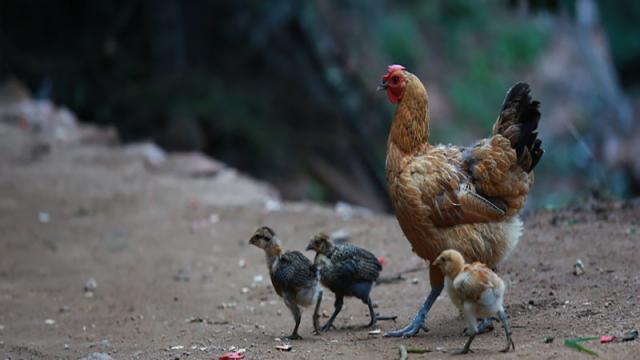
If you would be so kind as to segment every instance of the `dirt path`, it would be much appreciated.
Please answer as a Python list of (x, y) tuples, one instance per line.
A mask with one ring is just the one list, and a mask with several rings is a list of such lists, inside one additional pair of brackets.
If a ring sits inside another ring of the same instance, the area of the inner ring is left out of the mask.
[[(216, 359), (231, 346), (246, 348), (247, 359), (397, 359), (399, 345), (433, 350), (425, 355), (410, 355), (411, 359), (450, 358), (444, 353), (463, 345), (463, 322), (445, 296), (438, 301), (428, 319), (431, 332), (406, 340), (373, 337), (358, 327), (368, 322), (366, 306), (352, 299), (335, 323), (339, 329), (318, 337), (311, 334), (310, 310), (304, 313), (300, 334), (306, 339), (293, 343), (293, 352), (276, 352), (274, 338), (288, 334), (294, 324), (286, 309), (269, 285), (263, 254), (246, 243), (256, 226), (267, 224), (278, 230), (287, 248), (302, 249), (312, 233), (347, 229), (353, 242), (387, 258), (386, 275), (422, 265), (403, 238), (394, 218), (386, 216), (356, 216), (347, 220), (331, 208), (310, 204), (286, 204), (279, 211), (265, 211), (265, 200), (273, 195), (271, 188), (230, 171), (213, 178), (195, 179), (150, 173), (141, 157), (119, 148), (74, 144), (42, 150), (35, 137), (20, 129), (0, 123), (0, 355), (9, 359), (52, 358), (79, 358), (93, 352), (106, 352), (116, 359)], [(585, 336), (618, 335), (640, 326), (640, 279), (637, 262), (640, 257), (640, 205), (628, 204), (599, 205), (560, 212), (541, 212), (525, 219), (526, 231), (519, 247), (501, 271), (509, 286), (506, 300), (517, 351), (499, 357), (504, 359), (577, 358), (589, 357), (563, 347), (563, 339)], [(416, 272), (400, 282), (377, 287), (372, 295), (381, 312), (400, 315), (397, 323), (380, 323), (383, 332), (407, 323), (428, 291), (427, 272)], [(639, 358), (640, 341), (608, 344), (588, 343), (603, 358)], [(497, 357), (504, 340), (499, 330), (478, 338), (468, 359)], [(90, 297), (82, 288), (89, 277), (95, 279), (98, 286)], [(576, 277), (572, 272), (576, 258), (583, 261), (587, 273)], [(322, 309), (330, 314), (333, 298), (327, 294)], [(542, 343), (545, 336), (555, 336), (553, 344)]]

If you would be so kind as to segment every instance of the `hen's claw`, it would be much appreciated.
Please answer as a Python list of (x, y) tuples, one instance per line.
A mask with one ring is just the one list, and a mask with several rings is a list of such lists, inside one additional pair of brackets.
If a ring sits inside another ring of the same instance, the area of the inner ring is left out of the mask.
[(425, 332), (429, 331), (424, 324), (425, 319), (430, 309), (440, 294), (443, 288), (442, 286), (438, 287), (432, 287), (432, 288), (424, 303), (410, 324), (406, 327), (402, 329), (386, 333), (382, 336), (389, 337), (401, 337), (405, 338), (414, 336), (418, 333), (420, 329), (424, 330)]
[(388, 332), (383, 335), (385, 337), (399, 337), (406, 338), (411, 337), (417, 334), (421, 329), (426, 332), (430, 330), (423, 324), (418, 324), (414, 321), (407, 326), (401, 329), (394, 331)]

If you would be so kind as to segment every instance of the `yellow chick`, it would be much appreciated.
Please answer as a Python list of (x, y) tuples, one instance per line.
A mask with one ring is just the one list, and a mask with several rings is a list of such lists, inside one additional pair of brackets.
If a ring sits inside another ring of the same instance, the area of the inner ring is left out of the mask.
[(503, 303), (505, 284), (494, 272), (485, 265), (479, 262), (475, 262), (471, 264), (465, 264), (464, 258), (458, 251), (452, 249), (441, 252), (432, 265), (439, 268), (445, 277), (445, 286), (452, 302), (464, 315), (468, 323), (469, 338), (463, 349), (456, 351), (457, 354), (464, 354), (469, 352), (471, 343), (478, 332), (478, 318), (493, 318), (497, 315), (505, 330), (507, 345), (501, 352), (507, 352), (511, 346), (515, 351), (515, 346), (511, 338), (511, 334), (504, 310)]

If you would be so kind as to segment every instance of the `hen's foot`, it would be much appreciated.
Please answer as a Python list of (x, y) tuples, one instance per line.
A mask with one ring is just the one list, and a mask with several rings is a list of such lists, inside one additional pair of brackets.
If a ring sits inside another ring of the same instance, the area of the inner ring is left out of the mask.
[(303, 338), (299, 335), (296, 333), (295, 333), (283, 338), (286, 340), (302, 340)]
[(419, 331), (421, 329), (426, 332), (430, 330), (421, 322), (413, 320), (408, 326), (401, 329), (394, 331), (388, 332), (383, 335), (385, 337), (398, 337), (407, 338), (416, 335)]

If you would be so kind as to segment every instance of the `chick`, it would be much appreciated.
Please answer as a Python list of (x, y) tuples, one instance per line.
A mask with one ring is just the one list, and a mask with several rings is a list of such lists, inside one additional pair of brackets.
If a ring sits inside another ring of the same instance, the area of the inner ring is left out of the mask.
[(505, 284), (494, 272), (485, 265), (479, 262), (475, 262), (471, 264), (466, 264), (461, 252), (451, 249), (442, 252), (432, 264), (441, 270), (445, 277), (445, 286), (452, 302), (464, 315), (468, 323), (469, 338), (463, 349), (455, 352), (459, 354), (464, 354), (470, 351), (470, 346), (478, 331), (478, 318), (492, 318), (497, 315), (505, 330), (507, 345), (501, 352), (507, 352), (511, 346), (515, 351), (515, 346), (511, 338), (511, 334), (504, 310), (503, 303)]
[(321, 283), (335, 294), (334, 312), (321, 330), (326, 331), (330, 329), (336, 317), (342, 308), (344, 297), (355, 297), (363, 301), (368, 306), (371, 320), (367, 326), (371, 327), (379, 320), (395, 320), (396, 316), (388, 317), (382, 317), (374, 313), (372, 302), (370, 296), (373, 284), (377, 280), (382, 267), (375, 256), (370, 251), (348, 244), (334, 244), (326, 234), (321, 233), (313, 237), (306, 250), (316, 250), (316, 255), (314, 263), (320, 269)]
[(283, 252), (280, 241), (273, 230), (268, 227), (265, 226), (258, 228), (250, 240), (251, 244), (264, 250), (272, 284), (277, 294), (283, 299), (285, 304), (291, 312), (295, 321), (295, 326), (292, 333), (288, 338), (292, 340), (297, 339), (302, 339), (298, 333), (301, 317), (301, 311), (300, 306), (307, 307), (314, 303), (316, 304), (313, 319), (314, 332), (319, 335), (319, 324), (317, 312), (322, 298), (322, 291), (319, 281), (320, 275), (317, 269), (306, 256), (297, 251), (291, 251)]

